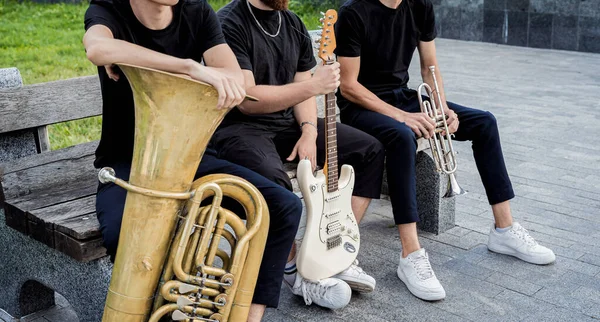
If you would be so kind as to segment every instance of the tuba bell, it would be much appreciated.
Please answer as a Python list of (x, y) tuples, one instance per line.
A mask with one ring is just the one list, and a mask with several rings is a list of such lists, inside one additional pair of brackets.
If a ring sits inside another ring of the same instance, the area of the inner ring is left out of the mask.
[[(417, 94), (420, 106), (422, 112), (427, 114), (429, 118), (433, 119), (436, 124), (434, 135), (429, 141), (434, 161), (438, 172), (442, 172), (448, 175), (448, 182), (447, 191), (443, 198), (448, 198), (460, 195), (466, 194), (466, 191), (461, 188), (458, 183), (454, 174), (457, 169), (456, 153), (453, 148), (452, 143), (452, 135), (449, 130), (447, 125), (446, 116), (443, 112), (442, 102), (437, 81), (435, 74), (435, 66), (429, 66), (429, 69), (432, 74), (435, 90), (432, 90), (428, 83), (423, 83), (418, 87)], [(424, 101), (421, 94), (424, 89), (429, 99)], [(436, 104), (436, 99), (439, 104)]]
[[(117, 178), (111, 168), (100, 169), (99, 178), (102, 183), (112, 182), (128, 190), (123, 217), (118, 248), (102, 322), (158, 321), (167, 316), (176, 321), (246, 321), (268, 233), (269, 215), (265, 200), (255, 187), (241, 178), (223, 174), (207, 176), (192, 182), (209, 140), (228, 110), (216, 108), (218, 95), (210, 85), (165, 72), (119, 63), (132, 88), (135, 106), (135, 134), (133, 158), (129, 183)], [(232, 198), (241, 204), (246, 212), (246, 222), (220, 205), (224, 197)], [(202, 201), (211, 201), (206, 206)]]

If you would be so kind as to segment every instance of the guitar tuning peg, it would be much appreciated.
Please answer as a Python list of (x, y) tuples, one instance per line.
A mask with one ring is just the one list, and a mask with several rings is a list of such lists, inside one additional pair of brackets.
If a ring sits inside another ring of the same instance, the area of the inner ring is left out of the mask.
[(323, 12), (321, 12), (319, 13), (323, 16), (327, 15)]
[(317, 40), (313, 40), (315, 41), (313, 42), (318, 44), (322, 41), (320, 39), (316, 39)]
[(322, 23), (324, 23), (324, 18), (320, 18), (319, 21)]

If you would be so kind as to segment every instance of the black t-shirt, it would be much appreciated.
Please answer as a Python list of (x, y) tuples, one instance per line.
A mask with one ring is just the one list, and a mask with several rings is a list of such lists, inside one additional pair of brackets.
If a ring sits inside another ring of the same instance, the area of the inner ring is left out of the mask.
[[(360, 69), (358, 81), (369, 90), (376, 94), (407, 86), (409, 78), (408, 71), (411, 60), (419, 41), (431, 41), (436, 37), (435, 20), (433, 6), (430, 0), (403, 0), (397, 9), (393, 9), (385, 6), (378, 0), (349, 0), (340, 8), (338, 20), (335, 26), (337, 43), (336, 55), (347, 57), (360, 57)], [(341, 103), (345, 101), (338, 92), (338, 99)]]
[[(173, 22), (163, 30), (152, 30), (145, 27), (135, 16), (128, 0), (92, 0), (90, 5), (85, 14), (85, 30), (98, 24), (108, 27), (112, 32), (114, 38), (130, 42), (162, 53), (181, 58), (189, 58), (200, 62), (205, 51), (215, 46), (225, 42), (218, 20), (215, 13), (205, 0), (181, 0), (173, 9)], [(103, 101), (103, 119), (101, 140), (96, 152), (95, 167), (102, 167), (115, 162), (131, 162), (133, 151), (135, 121), (133, 96), (130, 86), (122, 72), (118, 82), (109, 79), (104, 67), (98, 67)]]
[[(251, 6), (254, 15), (264, 30), (272, 35), (276, 34), (279, 26), (279, 15), (281, 15), (281, 29), (277, 37), (271, 37), (261, 30), (251, 13), (246, 0), (234, 0), (220, 10), (217, 14), (221, 21), (224, 34), (228, 44), (232, 49), (236, 56), (241, 68), (252, 71), (254, 75), (256, 85), (285, 85), (293, 82), (296, 73), (308, 71), (313, 68), (316, 64), (312, 48), (312, 42), (306, 28), (298, 16), (288, 10), (282, 11), (265, 11)], [(270, 128), (284, 128), (290, 126), (296, 122), (291, 107), (282, 111), (269, 114), (255, 115), (244, 115), (236, 108), (229, 113), (224, 121), (225, 125), (238, 122), (250, 122)]]

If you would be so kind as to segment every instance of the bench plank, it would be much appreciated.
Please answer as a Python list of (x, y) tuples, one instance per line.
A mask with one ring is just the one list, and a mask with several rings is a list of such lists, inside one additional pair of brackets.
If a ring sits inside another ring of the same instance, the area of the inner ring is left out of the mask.
[(58, 231), (55, 231), (55, 249), (68, 255), (76, 260), (84, 263), (106, 256), (106, 250), (103, 246), (102, 238), (98, 238), (85, 241), (76, 240)]
[(0, 133), (32, 128), (99, 115), (101, 114), (101, 97), (99, 80), (97, 76), (88, 76), (39, 84), (25, 86), (21, 88), (0, 90)]
[[(95, 212), (95, 195), (86, 197), (51, 206), (33, 210), (27, 213), (28, 225), (28, 232), (30, 236), (39, 241), (44, 243), (49, 246), (54, 248), (54, 231), (57, 225), (60, 226), (62, 222), (83, 216)], [(93, 231), (89, 232), (87, 237), (81, 237), (80, 234), (76, 236), (70, 235), (68, 230), (63, 232), (77, 239), (86, 239), (92, 237), (99, 237), (99, 232), (97, 228)]]
[[(94, 202), (93, 209), (90, 211), (79, 216), (70, 218), (55, 222), (54, 225), (54, 229), (72, 237), (76, 239), (83, 240), (94, 238), (101, 236), (99, 223), (97, 219), (95, 208), (95, 201)], [(95, 200), (95, 196), (93, 196), (94, 200)]]

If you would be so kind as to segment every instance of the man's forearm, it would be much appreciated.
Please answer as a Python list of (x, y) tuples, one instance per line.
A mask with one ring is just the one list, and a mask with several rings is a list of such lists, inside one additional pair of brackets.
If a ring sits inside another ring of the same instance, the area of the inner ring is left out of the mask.
[(317, 113), (316, 98), (314, 97), (309, 98), (309, 99), (294, 106), (294, 116), (300, 126), (304, 122), (309, 122), (313, 125), (306, 125), (300, 129), (305, 133), (305, 127), (312, 127), (311, 131), (316, 130), (317, 118)]
[(342, 95), (351, 102), (369, 110), (385, 115), (392, 118), (396, 118), (397, 114), (403, 112), (387, 103), (382, 100), (357, 81), (349, 84), (342, 84)]
[(105, 38), (95, 40), (92, 45), (86, 46), (86, 51), (88, 59), (97, 66), (103, 66), (117, 63), (121, 63), (141, 66), (174, 73), (185, 74), (189, 74), (194, 62), (188, 59), (181, 59), (154, 51), (122, 40)]
[(277, 112), (302, 103), (314, 97), (318, 94), (318, 88), (309, 80), (300, 82), (296, 82), (281, 86), (259, 85), (251, 87), (246, 90), (248, 95), (254, 96), (259, 98), (259, 102), (244, 101), (239, 108), (244, 114), (265, 114)]

